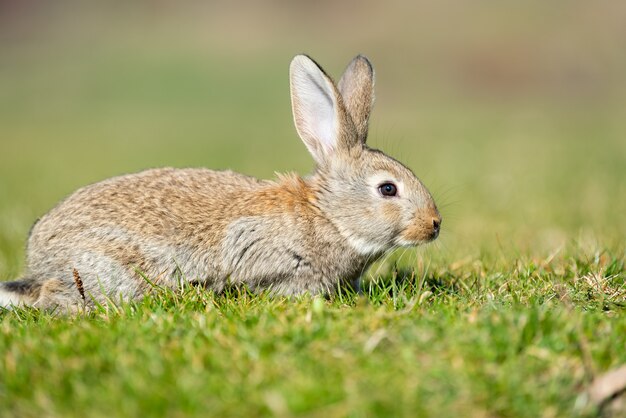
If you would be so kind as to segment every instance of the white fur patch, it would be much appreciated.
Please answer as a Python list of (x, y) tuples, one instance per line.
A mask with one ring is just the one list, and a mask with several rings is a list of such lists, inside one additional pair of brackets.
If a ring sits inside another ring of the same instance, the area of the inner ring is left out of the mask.
[(422, 243), (421, 241), (415, 242), (406, 240), (402, 238), (397, 238), (396, 241), (397, 245), (401, 247), (414, 247)]
[(9, 308), (13, 306), (16, 306), (22, 303), (20, 296), (12, 292), (8, 292), (2, 289), (0, 289), (0, 306), (2, 307)]
[(351, 247), (359, 254), (365, 256), (380, 254), (388, 249), (389, 246), (384, 244), (376, 243), (371, 242), (364, 239), (352, 236), (348, 236), (347, 240)]

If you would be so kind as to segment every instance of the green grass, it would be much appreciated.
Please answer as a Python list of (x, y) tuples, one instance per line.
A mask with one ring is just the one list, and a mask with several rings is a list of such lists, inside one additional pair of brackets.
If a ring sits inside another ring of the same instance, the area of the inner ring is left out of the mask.
[[(324, 20), (325, 33), (298, 19), (299, 9), (252, 6), (248, 16), (227, 8), (187, 14), (132, 7), (89, 15), (45, 16), (24, 39), (17, 19), (15, 37), (0, 40), (0, 281), (16, 278), (23, 272), (25, 236), (34, 221), (75, 188), (115, 175), (157, 166), (229, 168), (260, 177), (272, 177), (274, 171), (310, 172), (313, 164), (292, 128), (286, 72), (291, 55), (305, 50), (336, 75), (356, 52), (369, 54), (377, 71), (377, 97), (369, 142), (408, 164), (433, 192), (443, 214), (443, 232), (436, 244), (417, 250), (400, 250), (374, 265), (366, 275), (361, 296), (345, 291), (329, 299), (275, 299), (234, 288), (217, 296), (192, 287), (179, 292), (157, 290), (143, 301), (101, 307), (92, 312), (67, 316), (27, 309), (0, 312), (0, 415), (29, 417), (171, 416), (335, 416), (596, 417), (600, 412), (582, 395), (593, 377), (626, 362), (626, 58), (620, 5), (593, 6), (593, 13), (584, 13), (584, 1), (564, 14), (538, 2), (524, 7), (484, 7), (457, 13), (421, 3), (409, 12), (392, 1), (382, 11), (371, 5), (358, 15)], [(387, 22), (385, 31), (352, 29), (368, 16)], [(256, 43), (237, 41), (236, 33), (243, 27), (255, 34)], [(0, 36), (10, 26), (0, 21)]]
[(626, 321), (624, 317), (624, 261), (607, 254), (592, 254), (582, 259), (569, 255), (539, 262), (521, 261), (512, 266), (484, 266), (473, 262), (452, 272), (444, 267), (407, 275), (394, 272), (365, 285), (362, 296), (344, 291), (330, 300), (306, 297), (294, 299), (270, 298), (233, 288), (221, 296), (193, 287), (180, 292), (159, 290), (141, 302), (99, 307), (96, 311), (63, 318), (33, 310), (19, 310), (3, 314), (0, 326), (0, 404), (19, 416), (89, 416), (242, 416), (271, 415), (338, 416), (595, 416), (596, 410), (584, 402), (581, 393), (594, 374), (626, 360)]

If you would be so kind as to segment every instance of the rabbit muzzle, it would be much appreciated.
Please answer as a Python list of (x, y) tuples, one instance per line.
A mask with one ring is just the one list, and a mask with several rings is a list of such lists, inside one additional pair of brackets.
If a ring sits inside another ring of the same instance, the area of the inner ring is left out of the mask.
[(425, 209), (417, 211), (409, 226), (405, 228), (400, 235), (399, 241), (402, 246), (412, 246), (417, 245), (435, 240), (439, 235), (441, 229), (442, 217), (435, 206), (432, 206)]

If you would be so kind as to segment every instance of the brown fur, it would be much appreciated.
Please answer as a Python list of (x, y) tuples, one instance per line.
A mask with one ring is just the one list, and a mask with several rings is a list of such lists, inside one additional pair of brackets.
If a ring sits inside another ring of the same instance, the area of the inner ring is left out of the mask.
[(338, 83), (338, 87), (346, 107), (347, 111), (354, 123), (358, 138), (364, 142), (367, 136), (368, 129), (369, 117), (371, 110), (371, 104), (374, 99), (373, 95), (374, 91), (374, 71), (370, 63), (365, 57), (357, 56), (349, 65), (344, 74), (348, 75), (353, 74), (357, 76), (351, 76), (342, 77)]
[(441, 223), (441, 218), (436, 208), (434, 207), (429, 207), (423, 210), (418, 210), (415, 215), (415, 221), (406, 229), (402, 232), (401, 236), (404, 240), (411, 241), (428, 241), (435, 238), (439, 231), (433, 229), (433, 221), (437, 223)]

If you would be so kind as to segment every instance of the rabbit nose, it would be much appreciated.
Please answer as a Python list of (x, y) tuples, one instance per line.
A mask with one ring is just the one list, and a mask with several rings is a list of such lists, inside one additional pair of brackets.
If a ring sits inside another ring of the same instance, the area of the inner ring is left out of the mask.
[(433, 226), (433, 230), (431, 239), (435, 239), (438, 237), (440, 230), (442, 219), (441, 217), (433, 217), (432, 222)]

